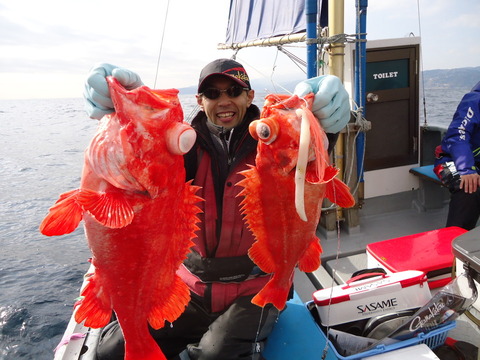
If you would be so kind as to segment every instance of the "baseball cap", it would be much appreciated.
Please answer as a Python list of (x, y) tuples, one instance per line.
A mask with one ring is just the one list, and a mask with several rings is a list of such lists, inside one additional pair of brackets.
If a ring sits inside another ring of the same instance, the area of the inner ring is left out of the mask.
[(202, 70), (200, 74), (198, 89), (198, 93), (200, 93), (202, 88), (209, 77), (215, 75), (223, 75), (229, 77), (241, 86), (246, 88), (251, 89), (248, 75), (246, 71), (243, 66), (239, 63), (231, 59), (217, 59), (206, 65)]

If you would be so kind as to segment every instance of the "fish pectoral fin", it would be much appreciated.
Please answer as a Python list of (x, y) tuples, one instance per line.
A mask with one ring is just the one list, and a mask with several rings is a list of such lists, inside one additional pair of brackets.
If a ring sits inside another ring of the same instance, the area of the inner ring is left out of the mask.
[(320, 265), (321, 260), (320, 260), (322, 249), (318, 238), (314, 237), (307, 248), (302, 256), (299, 261), (299, 269), (304, 272), (312, 272), (318, 269)]
[(348, 186), (342, 181), (335, 177), (331, 181), (327, 183), (326, 191), (325, 196), (332, 202), (340, 206), (340, 207), (347, 208), (351, 207), (355, 204), (355, 200), (350, 191)]
[(148, 317), (149, 324), (155, 329), (159, 329), (164, 326), (165, 320), (171, 323), (177, 319), (184, 311), (190, 300), (190, 292), (187, 286), (178, 275), (174, 275), (174, 280), (172, 286), (168, 288), (168, 291), (165, 291), (164, 284), (158, 284), (162, 286), (157, 287), (157, 294), (152, 298), (156, 299), (157, 303), (153, 305)]
[(82, 207), (102, 225), (113, 229), (118, 228), (122, 228), (128, 225), (133, 221), (134, 215), (134, 210), (127, 200), (121, 192), (115, 192), (101, 193), (86, 189), (82, 189), (78, 196), (78, 200)]
[(81, 292), (82, 299), (76, 304), (75, 315), (75, 319), (78, 324), (85, 320), (84, 326), (94, 328), (101, 328), (108, 324), (112, 315), (112, 310), (108, 300), (109, 298), (105, 288), (98, 284), (98, 274), (94, 273), (88, 280), (87, 284)]
[(77, 189), (61, 194), (56, 203), (49, 209), (49, 212), (42, 222), (39, 228), (41, 233), (47, 236), (57, 236), (71, 233), (75, 230), (82, 219), (83, 213), (84, 211), (77, 200), (79, 190)]
[(262, 271), (266, 273), (271, 273), (275, 272), (276, 267), (275, 262), (267, 248), (261, 242), (257, 241), (249, 248), (248, 254), (254, 263), (259, 266)]

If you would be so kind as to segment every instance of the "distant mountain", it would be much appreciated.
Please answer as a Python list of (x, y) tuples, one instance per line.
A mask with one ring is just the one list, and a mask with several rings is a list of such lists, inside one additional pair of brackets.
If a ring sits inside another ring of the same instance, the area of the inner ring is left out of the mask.
[(423, 71), (424, 83), (424, 87), (430, 89), (459, 89), (470, 90), (480, 79), (480, 66), (478, 67), (469, 67), (450, 69), (445, 69), (429, 70)]
[[(476, 67), (468, 67), (449, 69), (440, 69), (423, 71), (423, 84), (426, 89), (461, 89), (466, 91), (471, 89), (480, 79), (480, 66)], [(304, 79), (289, 79), (283, 82), (276, 80), (280, 83), (280, 87), (275, 87), (269, 79), (258, 79), (251, 79), (252, 86), (258, 94), (267, 93), (280, 93), (293, 92), (295, 85)], [(196, 85), (183, 88), (179, 89), (182, 94), (195, 94), (197, 89)]]

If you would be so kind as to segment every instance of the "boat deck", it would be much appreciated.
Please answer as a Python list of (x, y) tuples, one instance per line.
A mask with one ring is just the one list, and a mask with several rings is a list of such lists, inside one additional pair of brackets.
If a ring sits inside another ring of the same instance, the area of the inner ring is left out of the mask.
[[(432, 230), (443, 228), (447, 217), (448, 201), (440, 208), (422, 211), (415, 205), (416, 191), (411, 193), (366, 201), (359, 213), (360, 225), (353, 229), (341, 229), (336, 232), (327, 233), (319, 229), (318, 233), (324, 252), (322, 256), (322, 267), (313, 274), (306, 274), (297, 270), (295, 277), (295, 298), (289, 301), (289, 305), (276, 326), (265, 352), (268, 357), (275, 360), (302, 359), (312, 359), (311, 354), (316, 354), (314, 358), (322, 359), (322, 352), (326, 360), (338, 360), (331, 350), (326, 352), (326, 340), (321, 335), (313, 318), (307, 310), (306, 304), (312, 300), (312, 295), (316, 290), (345, 282), (355, 270), (367, 268), (366, 246), (371, 243)], [(100, 331), (86, 328), (76, 323), (72, 318), (66, 333), (89, 333), (84, 341), (73, 341), (56, 352), (55, 360), (70, 360), (75, 359), (94, 360), (94, 351)], [(480, 344), (480, 329), (463, 315), (456, 321), (456, 327), (448, 332), (448, 336), (475, 344)], [(291, 332), (291, 328), (304, 330)]]
[(321, 241), (324, 252), (322, 256), (324, 262), (336, 257), (338, 248), (340, 257), (365, 251), (366, 245), (375, 242), (441, 228), (445, 226), (448, 210), (448, 201), (444, 202), (441, 208), (421, 210), (415, 205), (416, 197), (416, 191), (371, 199), (366, 200), (359, 212), (359, 226), (352, 229), (342, 229), (338, 232), (327, 232), (320, 229), (317, 233)]
[[(335, 232), (327, 233), (321, 229), (316, 233), (321, 240), (323, 250), (322, 259), (322, 267), (314, 273), (308, 274), (297, 271), (295, 275), (295, 289), (302, 302), (312, 301), (312, 293), (319, 289), (334, 286), (345, 282), (350, 278), (352, 273), (358, 270), (367, 268), (366, 246), (371, 243), (433, 230), (445, 227), (448, 210), (448, 200), (444, 201), (443, 206), (439, 208), (422, 211), (415, 204), (415, 194), (405, 194), (401, 197), (389, 197), (367, 201), (360, 211), (360, 226), (354, 229), (347, 230), (342, 228)], [(472, 323), (464, 314), (463, 315), (457, 319), (456, 327), (449, 331), (448, 335), (453, 338), (469, 342), (473, 344), (480, 344), (480, 328)], [(472, 309), (477, 318), (479, 313)], [(411, 207), (404, 206), (411, 202)]]
[(333, 275), (333, 269), (338, 267), (334, 263), (341, 260), (351, 262), (352, 272), (366, 267), (366, 256), (362, 257), (368, 244), (399, 237), (437, 229), (445, 227), (448, 210), (448, 197), (446, 196), (442, 207), (433, 209), (421, 210), (416, 205), (417, 191), (376, 198), (366, 200), (359, 212), (359, 226), (352, 229), (346, 229), (342, 227), (336, 231), (327, 232), (323, 229), (319, 228), (317, 235), (320, 239), (323, 250), (322, 259), (322, 267), (310, 278), (298, 271), (296, 275), (295, 287), (302, 301), (311, 301), (311, 293), (318, 288), (322, 288), (329, 284)]

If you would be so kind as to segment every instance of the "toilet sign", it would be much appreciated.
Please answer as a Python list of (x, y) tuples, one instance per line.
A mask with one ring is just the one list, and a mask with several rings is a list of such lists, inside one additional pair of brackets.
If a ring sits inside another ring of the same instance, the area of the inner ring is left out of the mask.
[(396, 59), (398, 60), (393, 60), (374, 62), (367, 63), (367, 69), (366, 74), (367, 82), (366, 87), (367, 91), (373, 91), (395, 89), (409, 87), (409, 59)]

